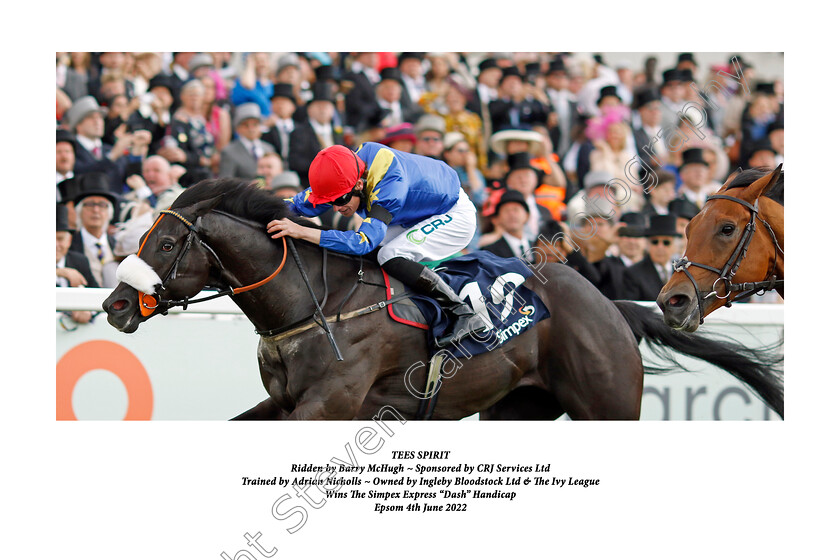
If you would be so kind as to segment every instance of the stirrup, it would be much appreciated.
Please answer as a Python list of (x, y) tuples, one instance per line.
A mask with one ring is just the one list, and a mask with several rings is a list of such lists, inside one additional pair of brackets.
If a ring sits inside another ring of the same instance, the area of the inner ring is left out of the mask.
[[(486, 326), (483, 320), (477, 314), (473, 313), (469, 315), (458, 316), (453, 327), (452, 332), (446, 333), (440, 337), (435, 339), (435, 345), (439, 348), (444, 348), (461, 340), (473, 334), (485, 330)], [(466, 321), (466, 325), (460, 329), (456, 328), (459, 322), (462, 318)]]

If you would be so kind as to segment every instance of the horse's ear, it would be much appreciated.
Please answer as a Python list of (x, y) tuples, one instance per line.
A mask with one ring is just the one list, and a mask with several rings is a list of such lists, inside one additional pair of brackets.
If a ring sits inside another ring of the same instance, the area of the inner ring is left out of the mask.
[(224, 192), (212, 198), (201, 201), (197, 203), (188, 209), (188, 213), (196, 217), (199, 217), (211, 211), (220, 203), (224, 196)]
[(776, 184), (782, 172), (782, 164), (778, 164), (780, 165), (773, 171), (757, 180), (747, 187), (743, 192), (741, 198), (750, 203), (755, 203), (756, 200)]

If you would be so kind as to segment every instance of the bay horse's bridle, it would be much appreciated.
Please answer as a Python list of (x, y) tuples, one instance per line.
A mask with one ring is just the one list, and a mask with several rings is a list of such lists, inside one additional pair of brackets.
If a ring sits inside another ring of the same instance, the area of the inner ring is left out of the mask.
[[(745, 299), (755, 294), (762, 294), (769, 290), (783, 286), (783, 279), (779, 279), (773, 274), (779, 253), (784, 254), (772, 229), (766, 221), (758, 215), (758, 202), (751, 204), (741, 199), (728, 195), (716, 194), (708, 197), (707, 201), (715, 199), (722, 199), (735, 202), (743, 206), (750, 211), (750, 219), (744, 230), (736, 247), (723, 267), (718, 268), (690, 261), (685, 255), (673, 263), (674, 272), (684, 272), (691, 282), (696, 293), (701, 325), (703, 321), (702, 301), (713, 296), (726, 300), (725, 307), (731, 307), (732, 303)], [(733, 284), (732, 280), (746, 255), (747, 251), (756, 229), (756, 218), (762, 222), (772, 238), (774, 246), (774, 254), (773, 265), (763, 281)], [(718, 277), (713, 284), (711, 290), (705, 297), (701, 298), (699, 287), (689, 270), (692, 265), (715, 273)], [(723, 282), (725, 295), (718, 295), (718, 282)], [(733, 292), (741, 292), (733, 298)]]

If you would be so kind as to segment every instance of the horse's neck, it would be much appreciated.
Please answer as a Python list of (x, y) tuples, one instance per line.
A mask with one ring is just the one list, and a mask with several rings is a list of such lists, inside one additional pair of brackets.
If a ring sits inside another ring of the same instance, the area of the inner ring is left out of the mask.
[(784, 278), (784, 207), (776, 201), (763, 196), (760, 200), (760, 217), (765, 220), (772, 230), (781, 251), (776, 254), (776, 261), (775, 274), (779, 279)]
[[(268, 277), (277, 270), (283, 258), (284, 251), (282, 242), (270, 239), (267, 234), (227, 217), (222, 216), (208, 221), (207, 238), (209, 244), (217, 253), (224, 267), (223, 280), (234, 287), (251, 285)], [(292, 253), (291, 246), (287, 244), (285, 265), (272, 281), (256, 289), (243, 292), (233, 297), (235, 302), (251, 321), (258, 330), (277, 329), (311, 317), (315, 307)], [(352, 258), (330, 254), (327, 263), (327, 272), (330, 295), (328, 307), (336, 306), (356, 281), (359, 262)], [(324, 299), (323, 248), (295, 239), (293, 242), (316, 298), (320, 302)], [(365, 262), (366, 278), (374, 277), (371, 273), (376, 268)]]

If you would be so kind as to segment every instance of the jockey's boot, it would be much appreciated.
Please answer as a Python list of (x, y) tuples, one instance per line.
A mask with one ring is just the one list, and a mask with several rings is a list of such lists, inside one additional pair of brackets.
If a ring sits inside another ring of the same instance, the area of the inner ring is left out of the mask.
[(443, 348), (472, 334), (485, 330), (486, 326), (484, 322), (454, 291), (439, 275), (432, 270), (424, 267), (415, 287), (422, 292), (436, 300), (446, 312), (454, 321), (452, 328), (437, 338), (435, 342), (439, 348)]
[(408, 287), (419, 293), (430, 297), (437, 301), (448, 315), (452, 318), (454, 325), (448, 332), (436, 339), (436, 345), (441, 348), (453, 343), (471, 334), (485, 330), (486, 326), (484, 322), (454, 291), (438, 274), (422, 265), (403, 257), (394, 257), (383, 263), (382, 268), (390, 275), (398, 279)]

